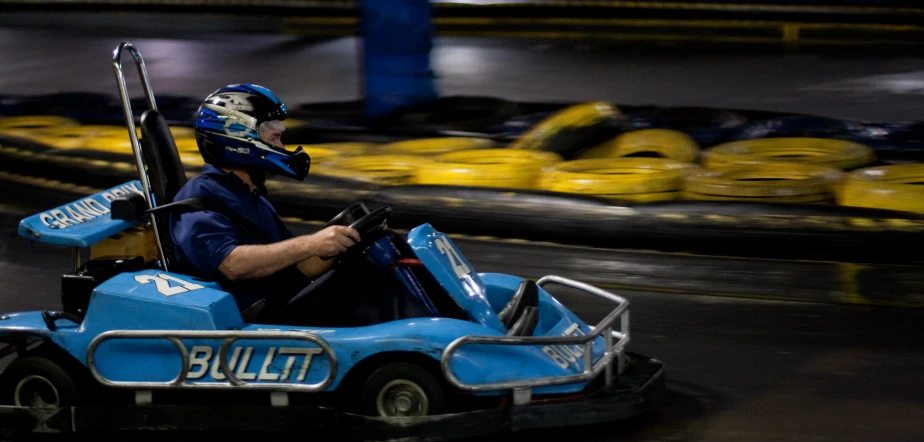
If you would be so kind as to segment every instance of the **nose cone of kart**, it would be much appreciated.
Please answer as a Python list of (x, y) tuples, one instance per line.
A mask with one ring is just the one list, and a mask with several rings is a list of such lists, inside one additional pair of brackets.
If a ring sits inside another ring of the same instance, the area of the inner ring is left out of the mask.
[(479, 275), (475, 272), (473, 267), (459, 251), (449, 237), (437, 231), (429, 224), (424, 224), (408, 232), (408, 243), (421, 261), (441, 285), (463, 310), (469, 313), (472, 319), (487, 327), (503, 333), (507, 331), (488, 301), (485, 291), (485, 286)]

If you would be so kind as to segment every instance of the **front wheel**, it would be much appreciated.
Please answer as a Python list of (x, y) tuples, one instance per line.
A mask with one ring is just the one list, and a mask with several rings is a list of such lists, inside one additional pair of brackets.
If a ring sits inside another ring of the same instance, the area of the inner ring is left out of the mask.
[(446, 408), (446, 397), (445, 392), (439, 381), (431, 372), (420, 366), (409, 363), (393, 363), (382, 367), (373, 372), (366, 381), (363, 388), (361, 400), (363, 413), (370, 416), (391, 417), (412, 417), (436, 415), (444, 413)]
[(77, 393), (76, 381), (61, 366), (49, 359), (38, 356), (25, 356), (12, 361), (0, 377), (0, 402), (9, 405), (34, 408), (50, 408), (67, 407), (75, 404)]

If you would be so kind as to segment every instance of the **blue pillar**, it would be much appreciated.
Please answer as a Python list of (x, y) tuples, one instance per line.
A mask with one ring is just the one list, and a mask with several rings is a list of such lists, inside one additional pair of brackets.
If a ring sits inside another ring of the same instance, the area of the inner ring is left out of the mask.
[(428, 0), (362, 0), (363, 64), (367, 118), (373, 119), (383, 116), (399, 108), (437, 99), (437, 95), (430, 66), (430, 52), (432, 47), (431, 16), (431, 7)]

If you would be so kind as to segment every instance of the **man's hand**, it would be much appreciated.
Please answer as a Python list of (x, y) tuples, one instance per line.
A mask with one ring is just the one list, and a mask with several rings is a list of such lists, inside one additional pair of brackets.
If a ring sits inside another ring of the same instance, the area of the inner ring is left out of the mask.
[(347, 226), (330, 226), (308, 237), (312, 243), (310, 251), (312, 255), (323, 257), (332, 257), (344, 252), (350, 247), (358, 243), (361, 239), (359, 233), (354, 229)]
[(315, 278), (324, 274), (332, 267), (335, 261), (321, 259), (335, 256), (346, 251), (350, 247), (360, 241), (360, 235), (356, 230), (345, 226), (330, 226), (306, 238), (315, 241), (313, 256), (298, 263), (297, 267), (302, 273), (311, 278)]

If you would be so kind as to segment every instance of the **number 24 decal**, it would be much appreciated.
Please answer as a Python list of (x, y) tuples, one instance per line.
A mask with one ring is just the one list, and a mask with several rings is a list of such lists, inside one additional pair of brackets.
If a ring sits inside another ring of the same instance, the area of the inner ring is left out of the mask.
[(441, 254), (446, 255), (449, 260), (454, 272), (458, 278), (463, 278), (471, 272), (471, 269), (466, 265), (456, 249), (450, 244), (446, 237), (441, 237), (435, 240), (436, 245)]
[[(134, 278), (139, 284), (147, 284), (151, 282), (154, 282), (156, 289), (165, 296), (171, 296), (186, 292), (204, 288), (204, 286), (179, 279), (175, 277), (165, 274), (158, 274), (157, 276), (147, 275), (139, 275)], [(181, 285), (176, 286), (170, 286), (170, 280)]]

